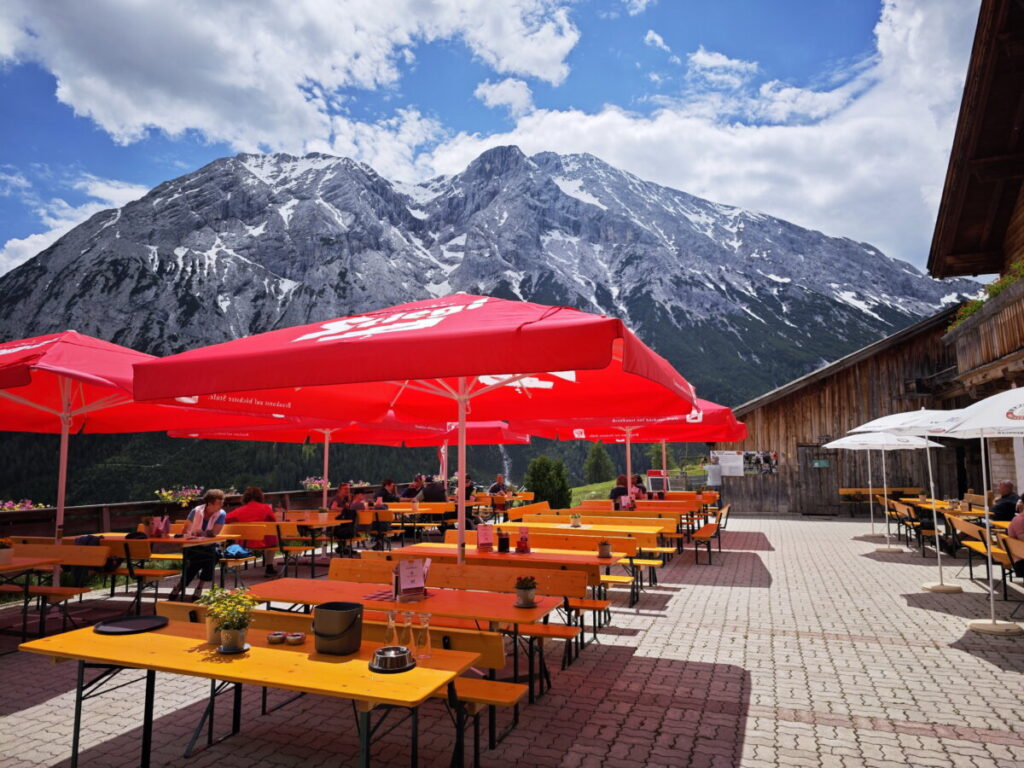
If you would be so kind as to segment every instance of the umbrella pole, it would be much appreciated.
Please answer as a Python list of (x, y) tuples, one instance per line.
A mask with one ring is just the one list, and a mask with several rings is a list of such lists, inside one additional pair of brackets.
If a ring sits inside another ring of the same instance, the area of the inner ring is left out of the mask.
[(322, 507), (327, 508), (328, 504), (327, 502), (330, 483), (328, 478), (329, 476), (329, 454), (331, 430), (324, 430), (323, 457), (323, 478), (324, 482), (322, 490)]
[(667, 491), (669, 490), (668, 482), (667, 453), (666, 441), (662, 439), (661, 444), (662, 468), (664, 475), (664, 490)]
[(922, 587), (927, 591), (942, 593), (957, 593), (962, 592), (962, 588), (957, 585), (944, 585), (942, 558), (938, 525), (933, 469), (930, 457), (930, 447), (925, 447), (926, 455), (932, 511), (936, 553), (939, 576), (939, 582), (935, 584), (926, 584)]
[(890, 535), (890, 529), (888, 523), (890, 519), (887, 508), (888, 500), (887, 470), (886, 461), (886, 454), (885, 450), (881, 450), (882, 464), (883, 488), (883, 498), (886, 499), (886, 520), (887, 518), (886, 541), (885, 546), (877, 547), (875, 551), (882, 553), (895, 553), (904, 551), (902, 547), (895, 547), (891, 546)]
[(59, 455), (59, 468), (56, 507), (55, 543), (61, 545), (64, 531), (68, 450), (71, 417), (70, 410), (70, 400), (71, 380), (65, 377), (61, 377), (59, 384), (61, 399), (61, 410), (60, 419), (61, 425)]
[(457, 476), (457, 517), (458, 533), (457, 564), (463, 564), (465, 555), (466, 507), (465, 491), (466, 461), (466, 424), (468, 397), (465, 377), (459, 377), (457, 402), (458, 406), (458, 442), (457, 459), (458, 463)]
[(626, 457), (627, 499), (629, 499), (629, 492), (632, 487), (632, 474), (631, 451), (631, 428), (627, 428), (625, 431), (626, 441)]
[(871, 528), (871, 537), (875, 538), (875, 525), (873, 505), (873, 491), (871, 467), (871, 450), (866, 450), (869, 487), (869, 509)]
[(1024, 629), (1012, 621), (997, 621), (995, 617), (995, 596), (993, 578), (993, 567), (991, 554), (993, 535), (990, 520), (990, 513), (988, 497), (987, 450), (986, 439), (983, 433), (981, 439), (982, 468), (983, 476), (984, 522), (987, 540), (987, 555), (990, 613), (989, 619), (971, 621), (968, 625), (970, 629), (984, 633), (1004, 635), (1017, 635), (1024, 634)]

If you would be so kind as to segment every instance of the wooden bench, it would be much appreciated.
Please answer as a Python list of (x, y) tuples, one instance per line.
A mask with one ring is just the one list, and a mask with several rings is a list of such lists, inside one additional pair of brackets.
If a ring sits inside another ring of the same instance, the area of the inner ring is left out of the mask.
[(575, 508), (577, 511), (582, 510), (593, 510), (610, 511), (614, 509), (614, 500), (610, 499), (586, 499), (581, 501), (579, 505)]
[(727, 505), (716, 512), (714, 522), (706, 524), (693, 534), (692, 539), (695, 545), (695, 563), (700, 565), (699, 556), (699, 547), (703, 544), (706, 548), (708, 556), (708, 565), (712, 564), (712, 541), (718, 539), (718, 551), (721, 552), (721, 533), (727, 521), (731, 505)]
[[(537, 580), (537, 594), (561, 597), (563, 601), (562, 611), (567, 622), (565, 626), (542, 624), (524, 624), (517, 627), (501, 627), (507, 631), (529, 639), (558, 639), (564, 641), (562, 668), (572, 663), (584, 645), (582, 612), (590, 607), (585, 599), (587, 594), (587, 577), (582, 571), (478, 565), (457, 565), (433, 562), (426, 578), (426, 587), (509, 593), (515, 593), (515, 581), (522, 576), (532, 576)], [(327, 578), (334, 580), (381, 584), (390, 583), (395, 562), (380, 558), (350, 560), (334, 558)], [(463, 622), (439, 616), (436, 620), (442, 626), (465, 626)], [(542, 675), (547, 675), (542, 645), (538, 645)], [(534, 649), (528, 645), (527, 652), (532, 666)], [(594, 605), (593, 610), (603, 610), (606, 605)]]
[[(531, 534), (530, 538), (531, 546), (543, 549), (565, 549), (596, 554), (598, 542), (608, 541), (613, 552), (623, 553), (625, 557), (618, 562), (628, 564), (629, 559), (637, 557), (638, 545), (635, 539), (594, 536), (566, 536), (542, 534)], [(610, 601), (605, 599), (569, 598), (568, 608), (581, 614), (592, 611), (594, 617), (593, 628), (594, 640), (598, 629), (601, 624), (599, 619), (610, 620)], [(466, 546), (476, 546), (476, 531), (466, 531)], [(445, 538), (445, 543), (456, 543), (458, 531), (447, 531)], [(598, 573), (598, 583), (590, 583), (591, 587), (599, 586), (602, 574)]]
[[(430, 631), (432, 647), (478, 653), (480, 657), (475, 665), (488, 670), (489, 679), (461, 675), (455, 681), (455, 692), (458, 700), (466, 706), (468, 714), (473, 718), (474, 760), (479, 764), (479, 717), (485, 706), (489, 712), (489, 730), (488, 749), (494, 749), (498, 741), (495, 714), (497, 708), (511, 708), (515, 710), (513, 722), (502, 738), (518, 724), (518, 705), (529, 690), (524, 684), (495, 681), (494, 676), (505, 667), (506, 659), (503, 637), (500, 633), (476, 629), (438, 627), (432, 622)], [(314, 645), (311, 614), (259, 609), (253, 609), (252, 628), (271, 631), (303, 632), (308, 635), (307, 644)], [(206, 606), (162, 600), (157, 606), (157, 614), (175, 621), (205, 622)], [(373, 612), (364, 614), (362, 625), (363, 640), (379, 643), (385, 642), (386, 621), (368, 618)], [(272, 708), (268, 707), (267, 688), (263, 687), (261, 714), (267, 714), (305, 695), (298, 694)], [(433, 694), (434, 698), (447, 699), (447, 689), (441, 688)]]
[(992, 562), (1000, 566), (1002, 571), (1003, 600), (1008, 599), (1007, 584), (1007, 575), (1012, 572), (1012, 561), (1006, 550), (992, 544), (988, 533), (984, 527), (969, 522), (952, 515), (946, 515), (946, 519), (958, 544), (967, 549), (968, 559), (969, 577), (973, 580), (973, 554), (981, 555), (986, 566), (986, 580), (989, 576), (988, 567), (988, 554), (991, 546)]
[[(110, 555), (110, 548), (104, 544), (95, 546), (66, 544), (56, 545), (51, 538), (49, 544), (15, 544), (13, 555), (19, 557), (59, 559), (62, 567), (82, 567), (100, 570), (105, 566)], [(62, 631), (66, 631), (68, 622), (74, 627), (78, 626), (68, 611), (67, 604), (73, 597), (79, 597), (93, 590), (88, 587), (82, 587), (51, 585), (29, 585), (28, 596), (37, 600), (39, 613), (39, 635), (44, 635), (46, 618), (49, 606), (54, 605), (61, 611), (62, 623)], [(25, 590), (21, 586), (10, 584), (0, 585), (0, 592), (23, 594)]]

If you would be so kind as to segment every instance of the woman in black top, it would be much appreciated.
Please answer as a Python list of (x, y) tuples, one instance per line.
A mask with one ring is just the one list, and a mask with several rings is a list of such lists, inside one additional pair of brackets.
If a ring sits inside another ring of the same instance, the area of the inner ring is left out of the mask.
[(616, 509), (623, 509), (622, 497), (629, 498), (628, 483), (628, 478), (624, 474), (618, 476), (615, 487), (610, 492), (609, 498), (615, 502), (614, 505)]

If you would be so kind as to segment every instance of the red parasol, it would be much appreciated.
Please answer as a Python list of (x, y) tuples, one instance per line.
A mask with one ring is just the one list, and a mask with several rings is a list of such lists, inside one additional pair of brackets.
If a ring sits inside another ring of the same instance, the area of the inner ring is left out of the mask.
[[(404, 421), (451, 421), (459, 423), (459, 485), (465, 484), (465, 426), (471, 403), (474, 420), (502, 419), (516, 413), (528, 418), (584, 417), (599, 414), (686, 414), (696, 399), (692, 386), (666, 361), (647, 347), (617, 319), (585, 313), (574, 309), (460, 294), (401, 305), (357, 316), (265, 333), (137, 365), (135, 385), (138, 398), (154, 400), (193, 396), (201, 406), (214, 398), (246, 401), (244, 410), (251, 411), (255, 402), (274, 395), (277, 412), (324, 418), (353, 418), (353, 406), (389, 406)], [(460, 495), (460, 531), (464, 531), (465, 508)]]

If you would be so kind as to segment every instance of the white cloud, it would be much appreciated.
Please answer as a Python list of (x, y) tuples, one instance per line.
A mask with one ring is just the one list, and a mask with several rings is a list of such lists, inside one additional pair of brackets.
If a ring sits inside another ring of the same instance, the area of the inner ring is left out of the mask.
[(478, 85), (473, 95), (489, 107), (506, 107), (512, 116), (518, 117), (533, 110), (532, 92), (527, 83), (522, 80), (514, 78), (507, 78), (499, 82), (491, 83), (488, 79)]
[(30, 188), (30, 183), (21, 173), (14, 171), (9, 172), (4, 170), (0, 170), (0, 196), (10, 196), (19, 192), (23, 192)]
[(735, 89), (740, 87), (750, 80), (758, 71), (758, 64), (754, 62), (731, 58), (719, 52), (708, 51), (701, 45), (697, 51), (688, 54), (687, 59), (691, 75), (708, 85), (730, 89)]
[(667, 45), (662, 37), (653, 30), (649, 29), (644, 38), (645, 45), (659, 49), (667, 52), (671, 52), (671, 48)]
[(155, 128), (175, 137), (190, 129), (240, 150), (274, 149), (301, 152), (313, 144), (331, 143), (335, 109), (344, 89), (392, 87), (399, 79), (399, 62), (406, 62), (417, 44), (443, 39), (462, 41), (474, 55), (498, 73), (533, 77), (557, 85), (569, 74), (566, 58), (580, 36), (568, 16), (568, 0), (445, 0), (350, 0), (340, 3), (317, 0), (270, 0), (256, 4), (242, 0), (161, 2), (157, 0), (96, 0), (87, 4), (69, 0), (39, 4), (24, 0), (7, 0), (0, 8), (0, 59), (35, 60), (57, 77), (57, 98), (96, 123), (120, 142), (134, 142)]
[(623, 4), (625, 5), (627, 12), (631, 17), (639, 14), (646, 10), (647, 7), (655, 4), (658, 0), (623, 0)]
[[(241, 149), (321, 150), (357, 157), (391, 178), (409, 179), (459, 171), (483, 149), (513, 142), (527, 151), (590, 152), (639, 176), (712, 199), (770, 213), (806, 226), (868, 242), (919, 265), (925, 260), (948, 158), (979, 0), (884, 0), (873, 54), (815, 85), (779, 82), (753, 62), (700, 48), (687, 56), (687, 88), (650, 99), (659, 106), (652, 114), (637, 114), (611, 104), (593, 113), (574, 109), (524, 111), (512, 130), (494, 135), (448, 134), (438, 119), (407, 107), (376, 123), (360, 122), (328, 106), (350, 96), (344, 89), (392, 87), (400, 77), (398, 68), (425, 40), (456, 39), (508, 81), (532, 77), (557, 85), (567, 76), (566, 58), (580, 36), (568, 17), (569, 0), (436, 0), (352, 0), (342, 8), (309, 0), (273, 0), (255, 5), (236, 0), (211, 5), (192, 0), (170, 6), (150, 0), (97, 0), (89, 4), (60, 0), (42, 4), (10, 0), (0, 5), (0, 57), (35, 60), (57, 76), (59, 98), (124, 142), (156, 128), (175, 135), (191, 128)], [(40, 205), (41, 216), (55, 225), (89, 214), (88, 206), (62, 208), (62, 200)], [(0, 270), (14, 258), (20, 241), (9, 241), (0, 255)], [(50, 231), (23, 248), (29, 256), (56, 237)], [(619, 7), (640, 13), (650, 3), (634, 0)]]
[(24, 176), (17, 174), (18, 183), (12, 193), (21, 195), (26, 203), (32, 207), (46, 231), (21, 238), (9, 239), (0, 249), (0, 274), (4, 274), (23, 263), (51, 245), (63, 235), (95, 214), (113, 207), (120, 207), (142, 196), (149, 190), (145, 187), (121, 181), (100, 178), (86, 173), (68, 182), (67, 186), (83, 193), (91, 199), (80, 205), (71, 205), (61, 198), (41, 200), (32, 192), (31, 185)]
[[(456, 172), (487, 147), (517, 143), (524, 151), (589, 152), (642, 177), (721, 202), (763, 211), (832, 234), (870, 242), (889, 254), (922, 266), (926, 258), (948, 159), (978, 8), (977, 1), (887, 0), (876, 28), (876, 53), (869, 61), (852, 64), (845, 78), (821, 90), (788, 86), (774, 81), (738, 92), (706, 92), (699, 98), (679, 96), (648, 116), (609, 105), (597, 112), (538, 110), (521, 118), (513, 130), (490, 136), (459, 134), (436, 148), (424, 163), (435, 173)], [(758, 65), (707, 51), (697, 51), (696, 65), (701, 69), (747, 77)]]

